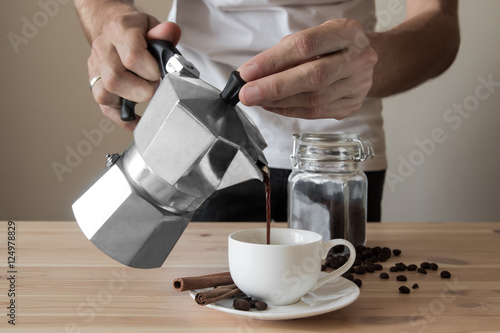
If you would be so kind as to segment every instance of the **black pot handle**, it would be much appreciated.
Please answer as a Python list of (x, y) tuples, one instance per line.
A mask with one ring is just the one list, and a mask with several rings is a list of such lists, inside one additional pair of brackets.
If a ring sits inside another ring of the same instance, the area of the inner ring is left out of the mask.
[[(148, 46), (148, 50), (153, 56), (157, 61), (162, 79), (167, 74), (166, 67), (168, 60), (172, 57), (177, 54), (181, 54), (173, 44), (167, 41), (163, 40), (151, 40), (147, 42)], [(136, 119), (135, 110), (135, 105), (138, 103), (122, 98), (121, 113), (121, 121), (131, 121)]]

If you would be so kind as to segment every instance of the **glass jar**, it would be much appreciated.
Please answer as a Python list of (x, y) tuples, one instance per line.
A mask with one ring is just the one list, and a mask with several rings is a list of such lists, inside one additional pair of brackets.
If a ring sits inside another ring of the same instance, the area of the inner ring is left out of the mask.
[(346, 239), (355, 245), (364, 245), (366, 241), (367, 181), (366, 175), (359, 167), (358, 163), (374, 156), (371, 143), (368, 139), (360, 138), (356, 133), (302, 133), (294, 135), (294, 145), (292, 159), (293, 169), (288, 180), (288, 227), (293, 228), (311, 230), (322, 235), (325, 241), (330, 239), (339, 238)]

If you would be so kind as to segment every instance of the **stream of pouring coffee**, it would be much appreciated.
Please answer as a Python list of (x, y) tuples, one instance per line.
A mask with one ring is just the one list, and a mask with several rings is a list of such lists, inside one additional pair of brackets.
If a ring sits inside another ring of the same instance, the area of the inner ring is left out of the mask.
[(271, 186), (269, 174), (264, 170), (262, 171), (263, 175), (263, 182), (265, 186), (266, 200), (266, 238), (267, 244), (270, 244), (270, 236), (271, 214)]

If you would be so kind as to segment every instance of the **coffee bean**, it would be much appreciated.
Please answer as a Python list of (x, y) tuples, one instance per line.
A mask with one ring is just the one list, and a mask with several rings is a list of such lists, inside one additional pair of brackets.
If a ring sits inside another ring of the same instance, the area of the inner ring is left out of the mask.
[(375, 264), (374, 266), (376, 271), (377, 270), (378, 272), (378, 270), (382, 270), (383, 268), (383, 266), (379, 264)]
[(394, 266), (397, 267), (399, 271), (405, 271), (407, 269), (407, 265), (406, 265), (403, 263), (398, 263)]
[(251, 308), (255, 308), (255, 306), (256, 308), (255, 303), (259, 301), (252, 299), (250, 301), (249, 299), (250, 307)]
[(344, 256), (338, 256), (340, 257), (336, 257), (338, 258), (338, 263), (339, 261), (340, 266), (342, 266), (348, 261), (348, 257)]
[(342, 275), (342, 276), (347, 279), (351, 281), (355, 280), (354, 279), (354, 278), (353, 274), (352, 274), (348, 272), (347, 272)]
[(382, 252), (382, 247), (378, 246), (372, 248), (372, 252), (375, 256), (379, 256), (377, 255)]
[(355, 273), (355, 269), (356, 268), (352, 267), (347, 271), (352, 274), (353, 273)]
[(333, 269), (338, 269), (340, 266), (341, 268), (341, 266), (338, 261), (334, 261), (330, 262), (328, 266), (332, 268)]
[(408, 265), (407, 270), (409, 271), (413, 271), (417, 270), (418, 266), (417, 268), (417, 265), (413, 264), (409, 264), (411, 265)]
[(411, 293), (410, 292), (410, 289), (408, 287), (404, 286), (400, 286), (399, 289), (400, 293), (407, 294)]
[(250, 302), (244, 299), (235, 299), (233, 302), (233, 307), (238, 310), (246, 311), (250, 310), (251, 304), (250, 306)]
[(353, 265), (356, 266), (360, 266), (362, 264), (362, 260), (360, 258), (356, 258)]
[(363, 250), (361, 254), (367, 256), (367, 257), (373, 255), (372, 249), (370, 248), (365, 248), (365, 250)]
[(369, 264), (365, 266), (366, 272), (373, 273), (375, 270), (375, 266), (373, 264)]
[(383, 279), (389, 279), (389, 274), (385, 272), (381, 272), (383, 273), (380, 273), (380, 278)]
[(262, 301), (259, 301), (255, 302), (255, 308), (257, 308), (257, 310), (262, 311), (267, 309), (268, 307), (267, 303)]
[(399, 281), (407, 281), (407, 277), (403, 275), (399, 275), (395, 278)]
[(355, 247), (356, 252), (359, 253), (360, 253), (364, 250), (365, 250), (366, 247), (362, 245), (359, 245)]
[(379, 256), (377, 257), (379, 260), (380, 261), (386, 261), (390, 259), (391, 257), (390, 253), (382, 252), (384, 253), (379, 254)]
[(396, 256), (399, 256), (400, 255), (402, 251), (398, 249), (393, 249), (392, 253)]
[(374, 256), (372, 256), (370, 257), (366, 259), (365, 258), (365, 263), (372, 263), (372, 264), (378, 261), (378, 259)]
[(360, 288), (362, 285), (362, 281), (359, 279), (354, 279), (353, 282)]
[(347, 259), (343, 256), (332, 256), (328, 257), (325, 263), (325, 265), (334, 269), (337, 269), (344, 265), (347, 261)]
[(433, 270), (437, 270), (438, 269), (438, 265), (435, 263), (430, 263), (429, 268)]
[(412, 289), (418, 289), (419, 287), (418, 283), (416, 283), (412, 285)]
[(362, 275), (365, 274), (366, 270), (367, 269), (363, 266), (359, 266), (355, 269), (355, 273), (358, 274)]
[(442, 271), (440, 274), (441, 277), (444, 278), (449, 278), (451, 277), (451, 273), (448, 271)]
[(252, 298), (247, 296), (245, 297), (241, 297), (239, 298), (250, 302), (252, 299)]
[(378, 261), (383, 262), (387, 261), (389, 257), (381, 253), (381, 255), (380, 253), (377, 257)]
[(430, 263), (428, 262), (422, 262), (420, 265), (421, 268), (428, 269), (430, 267)]
[(417, 269), (417, 273), (418, 272), (422, 274), (427, 274), (427, 270), (421, 267)]
[(399, 269), (396, 267), (394, 266), (389, 268), (390, 272), (399, 272)]
[(326, 271), (327, 267), (326, 265), (322, 264), (321, 267), (321, 271)]
[(327, 255), (328, 256), (333, 256), (337, 254), (342, 253), (345, 251), (345, 246), (343, 245), (338, 245), (331, 247)]

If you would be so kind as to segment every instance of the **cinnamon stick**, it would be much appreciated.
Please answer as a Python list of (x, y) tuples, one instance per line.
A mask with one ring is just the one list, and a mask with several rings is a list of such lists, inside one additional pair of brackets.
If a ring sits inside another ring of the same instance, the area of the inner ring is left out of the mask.
[(203, 292), (196, 293), (195, 299), (196, 303), (200, 305), (205, 305), (209, 304), (228, 298), (234, 297), (242, 294), (241, 290), (234, 286), (234, 289), (224, 288), (218, 288)]
[(188, 277), (178, 278), (174, 279), (173, 284), (174, 289), (178, 292), (189, 290), (200, 289), (211, 287), (227, 285), (234, 284), (234, 283), (231, 277), (230, 272), (223, 272), (195, 277)]
[(219, 285), (214, 287), (214, 289), (235, 289), (237, 288), (236, 284), (231, 284), (229, 285)]

